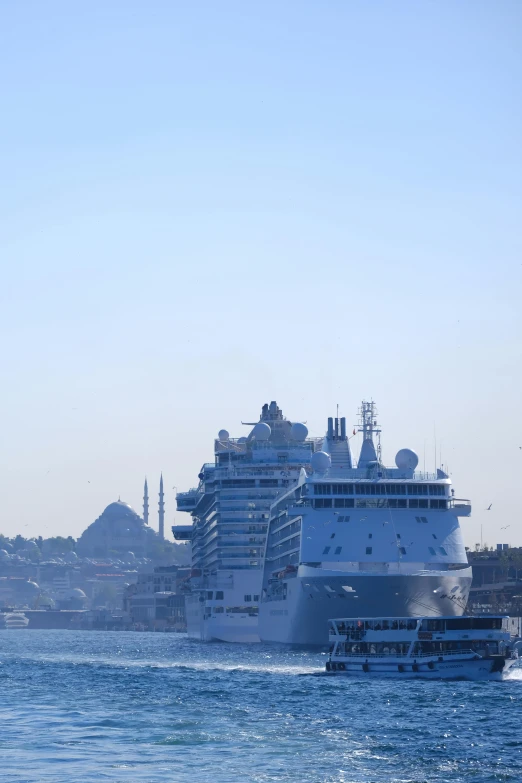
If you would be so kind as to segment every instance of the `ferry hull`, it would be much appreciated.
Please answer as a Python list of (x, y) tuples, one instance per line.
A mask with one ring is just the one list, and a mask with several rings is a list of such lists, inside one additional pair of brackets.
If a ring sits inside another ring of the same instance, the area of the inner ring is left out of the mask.
[(462, 570), (433, 574), (406, 574), (400, 575), (356, 574), (322, 571), (320, 576), (312, 575), (298, 576), (287, 580), (287, 600), (263, 602), (260, 607), (259, 634), (261, 641), (312, 646), (324, 646), (328, 644), (328, 620), (333, 617), (411, 617), (448, 615), (459, 616), (464, 613), (471, 584), (471, 567)]
[(416, 663), (417, 671), (413, 670), (412, 661), (401, 662), (402, 671), (399, 671), (397, 662), (391, 663), (378, 663), (370, 661), (363, 669), (363, 662), (348, 662), (344, 664), (346, 670), (326, 671), (327, 676), (372, 677), (378, 677), (398, 679), (430, 679), (434, 680), (447, 679), (455, 679), (501, 681), (509, 677), (510, 672), (519, 666), (516, 661), (506, 660), (501, 669), (497, 667), (497, 662), (490, 659), (482, 659), (478, 660), (472, 660), (433, 662), (432, 668), (426, 663)]

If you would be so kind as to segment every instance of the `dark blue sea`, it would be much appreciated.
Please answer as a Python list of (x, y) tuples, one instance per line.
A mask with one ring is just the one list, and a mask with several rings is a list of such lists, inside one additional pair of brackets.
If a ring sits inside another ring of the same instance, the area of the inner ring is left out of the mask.
[(493, 683), (357, 680), (313, 676), (324, 669), (325, 656), (319, 653), (266, 647), (199, 643), (174, 634), (10, 630), (0, 633), (0, 783), (153, 783), (168, 781), (174, 783), (268, 783), (476, 783), (522, 781), (522, 679)]

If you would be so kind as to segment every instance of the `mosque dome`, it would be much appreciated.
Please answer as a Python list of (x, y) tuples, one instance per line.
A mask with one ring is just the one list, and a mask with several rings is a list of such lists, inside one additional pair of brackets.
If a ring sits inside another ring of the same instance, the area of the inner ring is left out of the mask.
[(101, 516), (110, 519), (118, 519), (130, 517), (135, 518), (139, 518), (139, 516), (130, 505), (120, 500), (109, 504), (104, 510)]
[(86, 599), (87, 597), (85, 593), (82, 589), (75, 587), (77, 588), (72, 588), (68, 593), (68, 597), (70, 598), (81, 599)]
[(119, 499), (107, 506), (99, 517), (84, 531), (77, 544), (76, 551), (80, 557), (109, 557), (114, 560), (123, 557), (130, 551), (143, 556), (149, 551), (147, 542), (156, 536), (155, 532), (146, 525), (144, 521), (134, 509), (127, 503)]

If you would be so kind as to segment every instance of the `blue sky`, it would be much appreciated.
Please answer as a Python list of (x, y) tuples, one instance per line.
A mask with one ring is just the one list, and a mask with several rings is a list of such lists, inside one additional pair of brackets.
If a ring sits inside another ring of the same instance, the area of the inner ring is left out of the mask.
[(352, 422), (361, 398), (374, 397), (380, 409), (386, 462), (404, 445), (432, 456), (435, 432), (458, 495), (471, 497), (475, 511), (462, 526), (469, 546), (480, 538), (522, 545), (518, 490), (522, 465), (521, 373), (521, 272), (522, 8), (518, 2), (193, 2), (95, 2), (84, 4), (50, 2), (0, 3), (0, 256), (3, 274), (0, 295), (2, 434), (0, 452), (3, 533), (78, 535), (117, 495), (139, 508), (144, 473), (153, 491), (161, 469), (166, 476), (168, 522), (174, 519), (174, 488), (193, 486), (201, 462), (212, 459), (212, 439), (221, 426), (242, 435), (241, 421), (257, 417), (262, 403), (275, 398), (291, 419), (306, 420), (313, 434), (321, 434), (337, 403)]

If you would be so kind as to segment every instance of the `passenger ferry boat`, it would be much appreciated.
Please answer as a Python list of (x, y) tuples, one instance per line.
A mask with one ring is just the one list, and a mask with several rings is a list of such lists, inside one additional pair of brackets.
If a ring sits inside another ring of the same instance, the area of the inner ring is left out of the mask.
[(497, 615), (471, 616), (421, 617), (334, 619), (329, 621), (330, 656), (326, 664), (327, 674), (372, 676), (373, 675), (399, 678), (501, 680), (520, 663), (519, 652), (522, 642), (515, 639), (511, 617)]
[(382, 461), (376, 410), (373, 402), (362, 402), (359, 430), (362, 435), (362, 444), (357, 463), (352, 457), (345, 418), (330, 418), (321, 450), (311, 454), (311, 469), (303, 469), (297, 483), (293, 482), (276, 497), (271, 508), (264, 560), (263, 586), (259, 611), (259, 634), (262, 641), (307, 645), (326, 645), (328, 641), (328, 619), (336, 616), (353, 617), (462, 615), (466, 607), (472, 576), (458, 518), (470, 516), (470, 501), (455, 498), (450, 477), (442, 468), (431, 474), (417, 470), (418, 456), (410, 449), (400, 449), (395, 458), (395, 467), (386, 466)]

